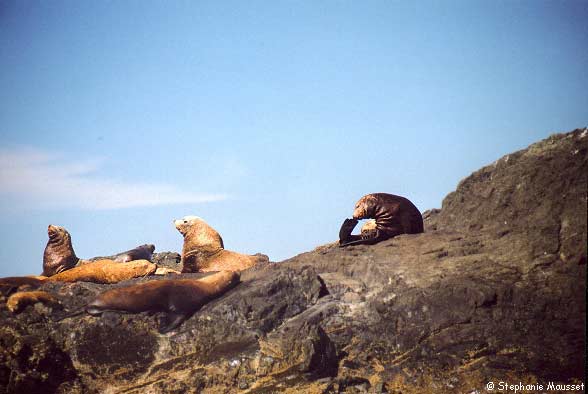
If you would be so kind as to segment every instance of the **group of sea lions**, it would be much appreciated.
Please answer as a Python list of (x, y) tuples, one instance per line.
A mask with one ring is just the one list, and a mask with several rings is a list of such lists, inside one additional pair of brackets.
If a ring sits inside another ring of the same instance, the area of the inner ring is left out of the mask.
[[(124, 311), (132, 313), (147, 311), (158, 311), (166, 313), (159, 329), (161, 333), (169, 332), (177, 327), (188, 317), (208, 302), (236, 286), (240, 281), (240, 271), (269, 263), (269, 258), (264, 254), (248, 255), (226, 250), (220, 234), (202, 219), (196, 216), (188, 216), (174, 221), (174, 225), (184, 238), (181, 259), (182, 273), (152, 263), (154, 244), (145, 244), (105, 259), (87, 260), (78, 258), (74, 251), (70, 235), (65, 228), (52, 225), (47, 226), (49, 239), (43, 255), (43, 274), (38, 276), (0, 278), (0, 293), (11, 294), (7, 301), (7, 306), (10, 311), (17, 313), (29, 305), (39, 302), (54, 306), (59, 305), (58, 299), (49, 292), (34, 290), (46, 282), (72, 282), (85, 281), (99, 283), (115, 283), (140, 276), (176, 274), (202, 272), (217, 272), (204, 278), (194, 279), (177, 278), (154, 281), (122, 287), (104, 292), (90, 302), (83, 310), (92, 315), (98, 315), (107, 310)], [(407, 198), (385, 193), (364, 195), (357, 203), (352, 218), (344, 220), (339, 233), (339, 243), (341, 247), (362, 244), (373, 244), (400, 234), (423, 233), (423, 219), (417, 208)], [(360, 219), (374, 218), (363, 226), (360, 236), (351, 234)]]
[[(175, 226), (184, 238), (181, 261), (182, 272), (158, 266), (152, 262), (155, 246), (151, 244), (142, 245), (109, 258), (79, 259), (74, 250), (70, 234), (64, 227), (48, 225), (48, 240), (43, 256), (43, 272), (41, 276), (0, 278), (0, 293), (10, 295), (6, 303), (9, 310), (17, 314), (28, 305), (40, 302), (52, 306), (60, 306), (57, 296), (36, 289), (46, 282), (74, 282), (115, 283), (141, 276), (176, 274), (175, 278), (149, 282), (117, 288), (100, 294), (85, 307), (84, 311), (95, 316), (107, 310), (123, 311), (134, 313), (145, 311), (164, 311), (165, 316), (160, 325), (160, 332), (165, 333), (174, 329), (193, 313), (205, 304), (238, 284), (240, 280), (240, 271), (269, 262), (269, 257), (259, 254), (252, 256), (226, 250), (220, 234), (203, 220), (195, 215), (174, 221)], [(195, 273), (199, 272), (217, 272), (203, 278), (178, 278), (183, 273)]]

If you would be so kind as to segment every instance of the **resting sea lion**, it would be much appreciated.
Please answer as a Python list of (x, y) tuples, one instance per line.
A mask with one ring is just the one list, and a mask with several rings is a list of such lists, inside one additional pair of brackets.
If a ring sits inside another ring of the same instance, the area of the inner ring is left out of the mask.
[(240, 280), (240, 274), (232, 271), (223, 271), (198, 279), (175, 279), (154, 281), (115, 289), (104, 292), (86, 306), (86, 312), (93, 315), (98, 315), (105, 311), (112, 310), (136, 313), (147, 311), (166, 312), (165, 318), (160, 323), (159, 333), (166, 333), (176, 328), (186, 319), (208, 302), (222, 294), (238, 284)]
[[(352, 219), (346, 219), (342, 225), (339, 234), (340, 242), (340, 246), (344, 246), (360, 244), (374, 244), (383, 240), (388, 239), (400, 234), (414, 234), (423, 232), (423, 222), (421, 214), (417, 208), (407, 199), (403, 197), (385, 193), (376, 193), (363, 196), (356, 204)], [(358, 235), (350, 235), (359, 219), (365, 219), (370, 218), (375, 219), (375, 230), (367, 231), (366, 234)]]
[(113, 260), (124, 263), (135, 260), (146, 260), (151, 261), (153, 253), (156, 247), (152, 244), (145, 244), (135, 248), (118, 254), (114, 256)]
[(61, 306), (58, 300), (51, 294), (45, 291), (27, 291), (16, 293), (10, 296), (7, 301), (7, 307), (12, 313), (17, 313), (23, 310), (26, 306), (35, 304), (39, 302), (45, 304), (53, 306)]
[(31, 277), (5, 277), (0, 279), (0, 294), (7, 295), (16, 291), (27, 289), (34, 289), (42, 285), (44, 280), (39, 278)]
[(111, 260), (98, 260), (100, 261), (90, 262), (59, 273), (46, 279), (46, 281), (73, 282), (84, 281), (98, 283), (117, 283), (121, 281), (152, 274), (158, 269), (156, 265), (146, 260), (137, 260), (122, 264)]
[(223, 241), (219, 233), (210, 226), (201, 218), (194, 216), (188, 216), (174, 221), (175, 226), (184, 238), (181, 261), (183, 264), (182, 273), (220, 271), (226, 270), (231, 271), (239, 271), (247, 269), (261, 263), (265, 263), (269, 262), (269, 258), (265, 255), (260, 254), (252, 255), (247, 255), (225, 250)]

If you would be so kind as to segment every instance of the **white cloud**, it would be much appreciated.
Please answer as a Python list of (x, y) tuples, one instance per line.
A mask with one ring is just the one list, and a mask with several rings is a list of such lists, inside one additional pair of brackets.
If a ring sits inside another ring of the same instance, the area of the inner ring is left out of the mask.
[(186, 190), (174, 185), (162, 183), (139, 183), (101, 178), (95, 175), (100, 168), (103, 160), (95, 159), (80, 159), (76, 157), (68, 157), (31, 148), (19, 148), (12, 150), (0, 149), (0, 197), (9, 199), (16, 205), (24, 204), (38, 208), (52, 209), (57, 208), (78, 208), (90, 210), (113, 209), (148, 206), (210, 202), (223, 200), (227, 198), (225, 194), (203, 193)]

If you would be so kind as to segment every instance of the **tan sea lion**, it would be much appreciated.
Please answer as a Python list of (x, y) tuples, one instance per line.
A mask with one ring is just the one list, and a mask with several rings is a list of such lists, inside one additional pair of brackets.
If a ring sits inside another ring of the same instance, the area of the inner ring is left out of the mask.
[(181, 261), (183, 264), (182, 273), (220, 271), (226, 270), (233, 271), (239, 271), (247, 269), (261, 263), (267, 263), (269, 260), (267, 256), (262, 254), (250, 255), (241, 254), (236, 252), (225, 250), (223, 241), (219, 233), (210, 226), (201, 218), (194, 216), (187, 216), (182, 219), (175, 220), (174, 225), (184, 238)]
[[(420, 211), (407, 199), (400, 196), (384, 193), (376, 193), (363, 196), (356, 204), (352, 219), (346, 219), (342, 225), (339, 234), (340, 242), (340, 246), (344, 246), (362, 244), (374, 244), (383, 240), (388, 239), (400, 234), (411, 234), (422, 233), (424, 228), (423, 221)], [(375, 225), (376, 229), (364, 235), (350, 235), (359, 219), (370, 218), (375, 219)]]
[(26, 306), (35, 304), (39, 302), (45, 304), (53, 306), (61, 306), (59, 302), (56, 297), (49, 293), (45, 291), (26, 291), (24, 292), (20, 292), (13, 294), (8, 298), (7, 303), (7, 307), (12, 313), (17, 313), (23, 310)]
[(124, 311), (132, 313), (137, 313), (146, 311), (165, 312), (165, 317), (160, 324), (159, 333), (166, 333), (176, 328), (187, 318), (211, 300), (221, 295), (239, 283), (240, 279), (240, 273), (229, 271), (223, 271), (198, 279), (175, 279), (152, 281), (127, 287), (123, 287), (107, 291), (101, 294), (87, 305), (86, 312), (96, 316), (105, 311)]
[(111, 260), (100, 260), (78, 266), (65, 271), (61, 272), (46, 279), (46, 281), (71, 282), (84, 281), (98, 283), (117, 283), (121, 281), (152, 274), (158, 269), (156, 265), (146, 260), (137, 260), (122, 264)]

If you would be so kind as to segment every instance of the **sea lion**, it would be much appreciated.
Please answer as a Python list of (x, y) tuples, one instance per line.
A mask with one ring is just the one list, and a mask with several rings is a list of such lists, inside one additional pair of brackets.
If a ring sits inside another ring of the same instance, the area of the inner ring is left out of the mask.
[(27, 289), (35, 289), (43, 284), (44, 280), (38, 277), (5, 277), (0, 279), (0, 294), (7, 295), (12, 293), (16, 291)]
[(221, 295), (239, 283), (241, 274), (231, 271), (222, 271), (199, 279), (173, 279), (153, 281), (126, 287), (122, 287), (104, 292), (86, 306), (86, 312), (92, 315), (98, 315), (105, 311), (123, 311), (134, 313), (149, 311), (160, 312), (165, 312), (165, 318), (160, 322), (159, 333), (166, 333), (176, 328), (187, 318), (211, 300)]
[(7, 307), (12, 313), (17, 313), (23, 310), (26, 306), (35, 304), (39, 302), (53, 306), (57, 306), (60, 307), (61, 305), (55, 296), (45, 291), (27, 291), (23, 292), (20, 292), (13, 294), (8, 298), (7, 303)]
[(48, 233), (49, 239), (45, 248), (43, 258), (43, 276), (51, 276), (72, 268), (76, 266), (80, 260), (76, 255), (73, 248), (70, 234), (63, 227), (52, 225), (48, 225)]
[(43, 261), (43, 276), (52, 276), (75, 267), (80, 266), (102, 260), (109, 260), (124, 263), (135, 260), (151, 260), (155, 247), (153, 244), (145, 244), (124, 252), (122, 252), (110, 257), (98, 257), (90, 259), (81, 259), (77, 257), (74, 250), (69, 232), (63, 227), (52, 225), (48, 225), (48, 231), (49, 239), (44, 252)]
[(227, 271), (241, 271), (252, 267), (256, 265), (269, 262), (269, 258), (264, 254), (249, 255), (241, 254), (236, 252), (225, 250), (223, 241), (219, 233), (210, 226), (202, 219), (196, 216), (187, 216), (182, 219), (175, 220), (174, 225), (184, 238), (181, 261), (183, 264), (182, 273), (194, 272)]
[[(352, 219), (345, 219), (341, 227), (339, 235), (340, 241), (340, 246), (344, 246), (362, 244), (374, 244), (383, 240), (388, 239), (400, 234), (414, 234), (423, 232), (423, 220), (420, 211), (407, 199), (400, 196), (384, 193), (376, 193), (363, 196), (356, 204)], [(361, 235), (351, 235), (352, 230), (357, 224), (359, 219), (371, 218), (375, 219), (375, 231), (369, 231)]]
[(121, 281), (153, 274), (158, 266), (146, 260), (137, 260), (122, 264), (111, 260), (100, 260), (78, 266), (65, 271), (61, 272), (46, 279), (46, 281), (73, 282), (84, 281), (98, 283), (117, 283)]
[(151, 261), (152, 257), (155, 247), (153, 244), (145, 244), (135, 248), (118, 254), (114, 256), (113, 260), (124, 263), (135, 260), (146, 260)]

